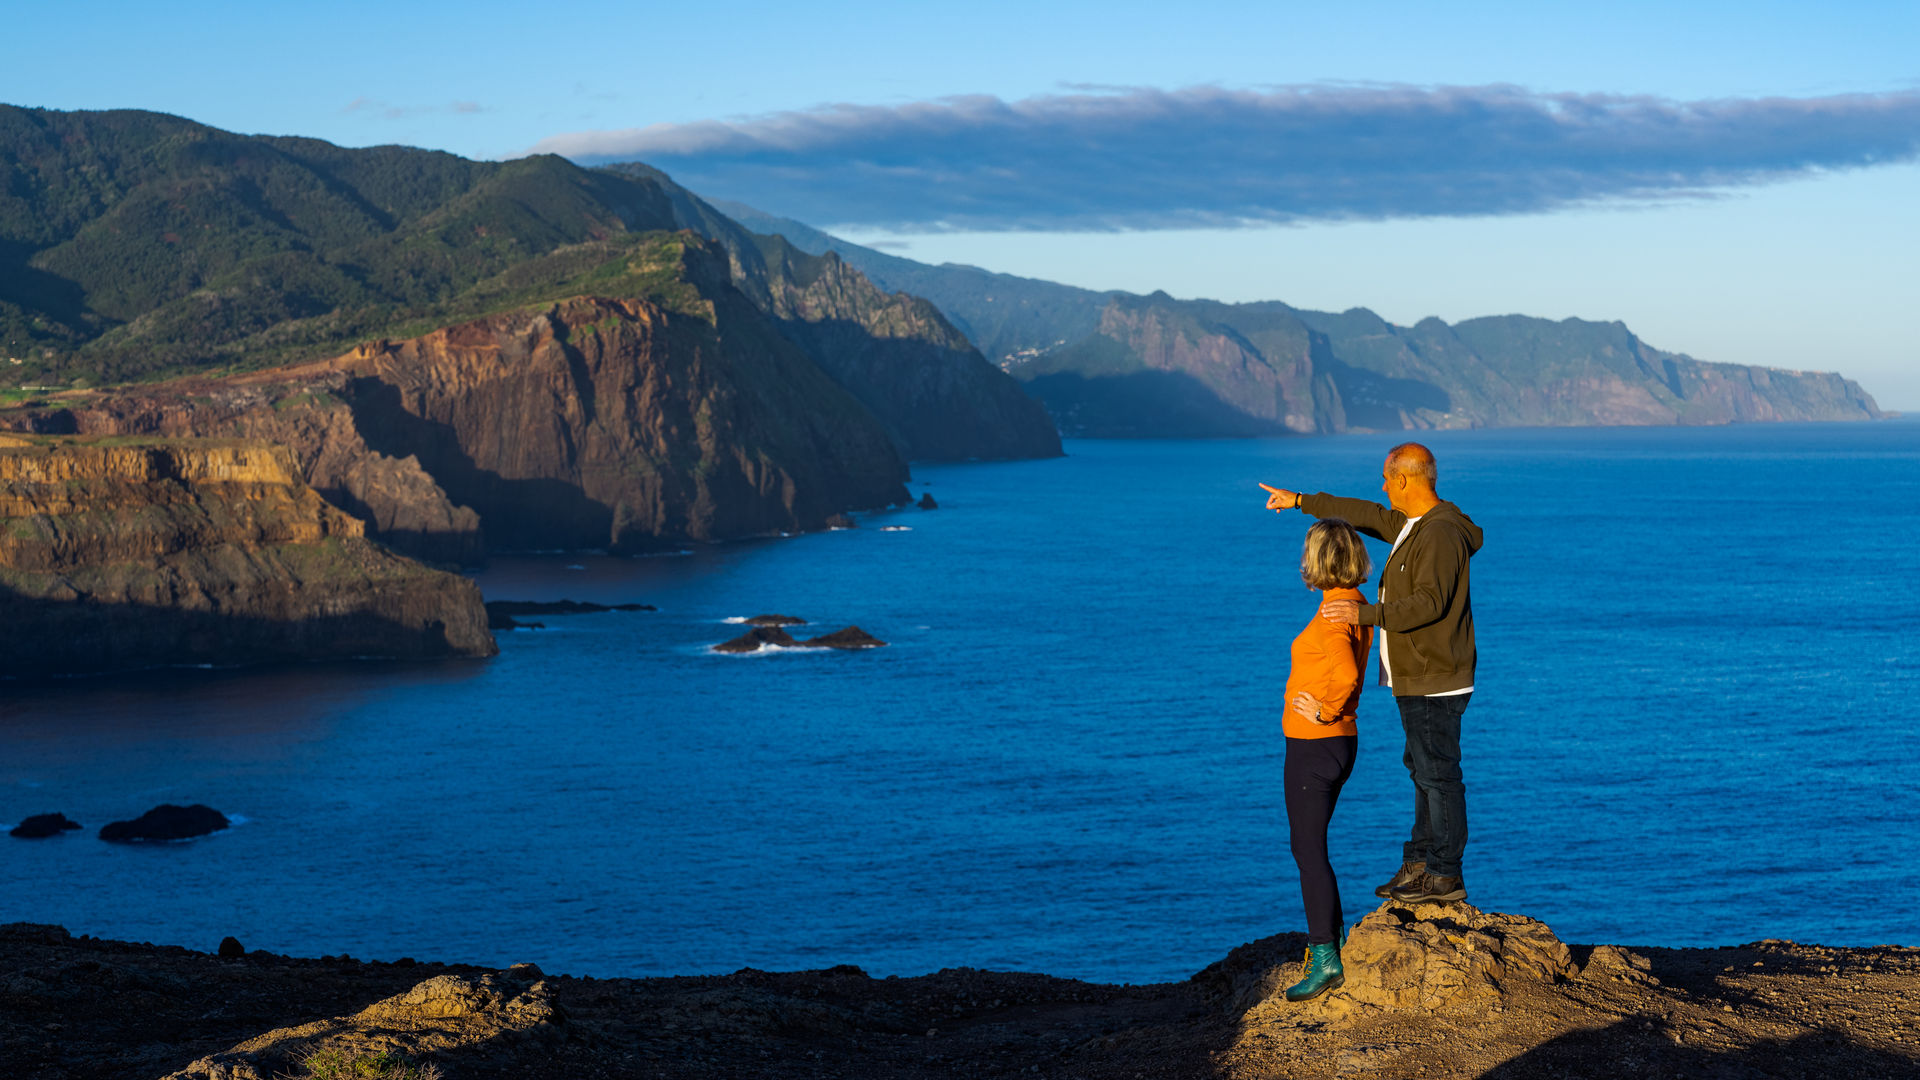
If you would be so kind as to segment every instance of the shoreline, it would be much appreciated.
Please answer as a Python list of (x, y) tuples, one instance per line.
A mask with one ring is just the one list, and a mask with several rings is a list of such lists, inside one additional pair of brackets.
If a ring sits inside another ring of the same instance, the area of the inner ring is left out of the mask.
[(24, 1078), (169, 1077), (198, 1080), (305, 1075), (298, 1062), (314, 1049), (391, 1054), (459, 1078), (714, 1077), (963, 1077), (996, 1076), (1300, 1078), (1333, 1075), (1512, 1078), (1621, 1075), (1920, 1076), (1920, 947), (1837, 948), (1772, 940), (1709, 949), (1562, 945), (1542, 923), (1453, 905), (1413, 910), (1384, 905), (1356, 927), (1348, 946), (1348, 985), (1312, 1002), (1287, 1004), (1276, 991), (1296, 976), (1304, 935), (1287, 933), (1244, 945), (1185, 981), (1128, 986), (960, 967), (917, 976), (873, 978), (853, 966), (776, 973), (747, 968), (727, 975), (603, 978), (545, 973), (529, 962), (502, 971), (468, 964), (291, 957), (227, 946), (227, 954), (70, 935), (55, 925), (0, 925), (0, 1055)]

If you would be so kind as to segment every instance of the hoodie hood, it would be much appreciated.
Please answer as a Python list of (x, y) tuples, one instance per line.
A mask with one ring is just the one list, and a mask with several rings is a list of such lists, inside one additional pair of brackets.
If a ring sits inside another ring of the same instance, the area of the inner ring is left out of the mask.
[(1448, 521), (1460, 530), (1467, 540), (1470, 554), (1476, 554), (1481, 548), (1484, 535), (1482, 529), (1454, 504), (1443, 500), (1425, 514), (1421, 520)]

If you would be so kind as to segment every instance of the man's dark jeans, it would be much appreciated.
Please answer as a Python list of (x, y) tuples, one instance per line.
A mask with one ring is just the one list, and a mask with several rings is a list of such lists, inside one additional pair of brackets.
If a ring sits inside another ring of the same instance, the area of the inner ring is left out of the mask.
[(1406, 738), (1404, 761), (1415, 786), (1414, 825), (1404, 849), (1404, 862), (1425, 862), (1428, 874), (1460, 879), (1463, 853), (1468, 834), (1460, 742), (1461, 720), (1471, 694), (1443, 697), (1397, 696)]

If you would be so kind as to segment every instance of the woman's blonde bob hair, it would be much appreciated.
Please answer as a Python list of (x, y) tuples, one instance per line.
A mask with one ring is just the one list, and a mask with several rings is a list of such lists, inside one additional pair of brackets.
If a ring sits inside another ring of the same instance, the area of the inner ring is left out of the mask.
[(1365, 583), (1371, 572), (1370, 559), (1359, 534), (1346, 520), (1329, 518), (1317, 522), (1309, 528), (1304, 543), (1301, 561), (1301, 574), (1307, 584), (1317, 589), (1350, 588)]

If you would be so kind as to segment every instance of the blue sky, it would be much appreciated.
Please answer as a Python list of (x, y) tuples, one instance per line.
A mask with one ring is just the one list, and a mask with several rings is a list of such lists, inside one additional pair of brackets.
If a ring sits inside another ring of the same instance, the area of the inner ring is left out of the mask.
[[(656, 162), (706, 188), (929, 261), (952, 260), (1084, 285), (1328, 308), (1369, 306), (1395, 322), (1513, 312), (1622, 320), (1652, 344), (1708, 359), (1846, 372), (1891, 407), (1920, 411), (1920, 348), (1909, 328), (1920, 287), (1920, 178), (1912, 104), (1920, 86), (1920, 4), (1873, 4), (1008, 4), (345, 4), (20, 4), (6, 16), (14, 48), (0, 76), (0, 101), (59, 108), (143, 107), (241, 131), (311, 135), (348, 145), (402, 142), (478, 157), (509, 157), (543, 144), (619, 149), (607, 133), (651, 131), (638, 145), (687, 149), (690, 135), (717, 130), (789, 140), (782, 157), (742, 162), (701, 149)], [(886, 166), (916, 138), (915, 169), (955, 169), (923, 223), (910, 222), (912, 185), (834, 175), (843, 148)], [(1507, 135), (1598, 102), (1602, 120), (1506, 169)], [(1255, 155), (1277, 114), (1305, 152)], [(1376, 167), (1413, 142), (1426, 147), (1391, 177)], [(832, 138), (794, 135), (852, 116)], [(1486, 115), (1514, 120), (1489, 136)], [(1251, 202), (1214, 195), (1258, 188)]]

